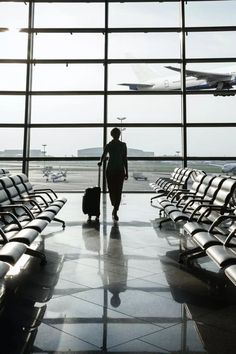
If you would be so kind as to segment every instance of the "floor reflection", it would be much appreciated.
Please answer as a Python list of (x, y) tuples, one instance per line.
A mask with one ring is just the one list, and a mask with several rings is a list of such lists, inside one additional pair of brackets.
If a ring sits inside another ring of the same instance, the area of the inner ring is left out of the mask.
[(58, 253), (51, 251), (45, 251), (48, 261), (44, 267), (40, 266), (38, 259), (30, 259), (29, 264), (27, 264), (17, 277), (6, 278), (5, 287), (5, 293), (4, 300), (1, 304), (0, 321), (0, 331), (1, 335), (0, 348), (0, 353), (9, 354), (24, 354), (31, 353), (35, 338), (39, 327), (43, 319), (46, 309), (46, 303), (51, 299), (56, 285), (59, 278), (59, 274), (62, 267), (63, 259)]
[[(119, 307), (121, 302), (120, 293), (125, 291), (127, 288), (128, 263), (127, 258), (123, 252), (121, 235), (118, 224), (116, 224), (111, 227), (109, 242), (108, 243), (107, 252), (104, 258), (104, 288), (108, 290), (112, 295), (110, 299), (110, 304), (115, 308)], [(117, 265), (116, 259), (120, 260)]]
[(155, 226), (156, 210), (149, 205), (150, 196), (139, 194), (128, 194), (120, 210), (120, 222), (113, 224), (110, 205), (105, 196), (102, 197), (100, 222), (85, 222), (86, 217), (81, 212), (82, 195), (71, 194), (66, 196), (68, 200), (68, 207), (62, 209), (62, 218), (68, 221), (66, 229), (62, 232), (57, 232), (58, 226), (50, 224), (44, 238), (46, 252), (49, 262), (45, 268), (39, 268), (38, 263), (33, 261), (15, 280), (9, 279), (6, 285), (2, 284), (2, 294), (7, 292), (8, 297), (0, 296), (3, 300), (0, 320), (1, 340), (3, 344), (3, 354), (53, 353), (62, 354), (128, 353), (219, 354), (235, 353), (236, 344), (234, 339), (236, 330), (235, 316), (236, 312), (235, 299), (235, 286), (221, 286), (222, 275), (206, 260), (192, 268), (178, 264), (178, 258), (180, 235), (177, 228), (168, 225), (160, 231)]

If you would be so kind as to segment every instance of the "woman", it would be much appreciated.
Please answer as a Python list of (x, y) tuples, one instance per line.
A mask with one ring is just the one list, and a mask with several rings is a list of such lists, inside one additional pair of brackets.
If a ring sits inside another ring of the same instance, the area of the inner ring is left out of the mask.
[(127, 148), (125, 143), (119, 140), (121, 132), (118, 128), (113, 128), (111, 131), (111, 135), (113, 139), (106, 145), (100, 161), (98, 164), (100, 167), (107, 154), (109, 154), (109, 158), (107, 167), (106, 172), (106, 176), (110, 198), (113, 209), (112, 215), (114, 220), (118, 221), (119, 219), (117, 214), (120, 204), (123, 185), (124, 179), (127, 180), (128, 178)]

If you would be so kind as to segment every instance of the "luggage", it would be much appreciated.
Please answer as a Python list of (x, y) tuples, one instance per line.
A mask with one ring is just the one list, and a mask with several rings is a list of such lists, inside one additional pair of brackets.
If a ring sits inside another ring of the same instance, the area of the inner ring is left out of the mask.
[(90, 220), (92, 216), (95, 216), (97, 220), (98, 219), (100, 215), (100, 193), (101, 195), (100, 180), (101, 168), (99, 165), (98, 178), (98, 186), (96, 187), (91, 187), (86, 189), (82, 200), (82, 209), (84, 214), (88, 214), (89, 220)]

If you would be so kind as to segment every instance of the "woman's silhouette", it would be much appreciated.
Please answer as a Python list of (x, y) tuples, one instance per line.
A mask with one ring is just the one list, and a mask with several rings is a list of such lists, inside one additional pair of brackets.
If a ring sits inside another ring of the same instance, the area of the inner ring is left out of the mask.
[(109, 158), (107, 167), (106, 172), (106, 176), (110, 198), (113, 209), (112, 215), (115, 220), (119, 220), (117, 213), (120, 204), (123, 185), (124, 179), (128, 180), (128, 174), (127, 151), (127, 147), (125, 143), (119, 140), (121, 132), (118, 128), (113, 128), (111, 131), (111, 135), (113, 139), (106, 145), (100, 161), (98, 164), (100, 167), (107, 154), (109, 154)]

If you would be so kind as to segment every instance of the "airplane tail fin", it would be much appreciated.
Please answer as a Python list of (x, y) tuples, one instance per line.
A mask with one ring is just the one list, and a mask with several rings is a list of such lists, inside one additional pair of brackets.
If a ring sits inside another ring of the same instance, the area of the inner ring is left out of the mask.
[[(146, 81), (153, 80), (156, 76), (157, 78), (157, 74), (149, 65), (145, 64), (139, 64), (133, 63), (135, 64), (131, 64), (132, 69), (136, 77), (140, 83), (145, 83)], [(130, 53), (126, 53), (125, 55), (127, 59), (135, 59), (135, 57), (131, 54)]]
[(139, 81), (144, 83), (144, 82), (152, 80), (157, 76), (157, 73), (147, 65), (145, 64), (131, 64), (133, 71), (138, 80)]

